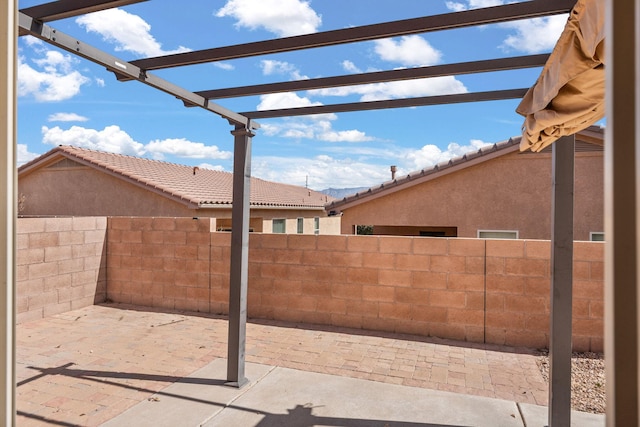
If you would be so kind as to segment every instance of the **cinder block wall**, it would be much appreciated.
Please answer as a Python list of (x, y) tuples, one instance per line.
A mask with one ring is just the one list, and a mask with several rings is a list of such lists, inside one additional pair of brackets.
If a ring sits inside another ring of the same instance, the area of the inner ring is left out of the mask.
[(21, 323), (80, 308), (104, 301), (106, 294), (106, 217), (77, 217), (75, 218), (18, 218), (16, 230), (17, 236), (16, 304), (17, 322)]
[(109, 225), (107, 251), (108, 280), (107, 299), (115, 302), (128, 303), (142, 306), (204, 312), (210, 312), (210, 297), (209, 271), (211, 260), (211, 218), (171, 218), (110, 217), (108, 221)]
[[(250, 234), (248, 317), (350, 327), (500, 344), (539, 348), (548, 346), (550, 276), (550, 243), (546, 241), (425, 238), (378, 236), (334, 236)], [(156, 307), (226, 314), (228, 310), (228, 293), (231, 233), (210, 233), (209, 219), (129, 218), (110, 218), (108, 234), (108, 298), (113, 301)], [(603, 243), (576, 242), (574, 258), (574, 349), (580, 351), (602, 351), (603, 319)]]
[[(549, 339), (550, 285), (550, 241), (511, 241), (487, 240), (486, 263), (486, 342), (540, 348), (548, 347)], [(603, 351), (604, 315), (604, 244), (600, 242), (574, 242), (573, 321), (573, 347), (578, 351)]]

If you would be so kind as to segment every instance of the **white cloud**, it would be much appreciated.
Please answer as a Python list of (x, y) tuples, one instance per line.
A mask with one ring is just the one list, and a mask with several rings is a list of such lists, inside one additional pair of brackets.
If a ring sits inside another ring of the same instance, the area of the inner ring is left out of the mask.
[(324, 89), (310, 91), (310, 93), (319, 96), (337, 96), (360, 95), (360, 101), (366, 102), (371, 101), (411, 97), (432, 96), (446, 94), (464, 93), (469, 92), (463, 83), (452, 76), (439, 77), (392, 82)]
[[(456, 12), (470, 9), (481, 8), (496, 6), (501, 5), (507, 3), (503, 0), (468, 0), (464, 3), (451, 1), (445, 1), (446, 6), (451, 10)], [(508, 3), (514, 3), (519, 1), (511, 1)]]
[(272, 60), (262, 60), (260, 63), (261, 68), (264, 75), (281, 74), (285, 74), (293, 72), (297, 72), (297, 69), (294, 65), (287, 62)]
[(284, 129), (280, 135), (281, 137), (295, 139), (314, 139), (315, 135), (313, 127), (310, 125), (304, 125), (306, 126), (291, 127)]
[(451, 10), (451, 11), (458, 12), (465, 10), (466, 10), (466, 6), (464, 4), (456, 2), (450, 1), (446, 1), (445, 3), (447, 8)]
[(545, 18), (538, 18), (527, 20), (517, 21), (500, 25), (515, 30), (515, 34), (511, 34), (503, 41), (502, 48), (508, 50), (524, 52), (530, 54), (548, 51), (552, 50), (561, 34), (566, 24), (568, 15), (564, 14)]
[[(390, 179), (388, 166), (382, 166), (348, 158), (338, 159), (325, 155), (321, 155), (314, 158), (273, 157), (255, 157), (252, 161), (252, 172), (254, 176), (270, 181), (281, 182), (302, 186), (308, 182), (310, 188), (317, 190), (332, 188), (368, 187)], [(274, 165), (279, 165), (275, 169)]]
[[(322, 89), (308, 91), (309, 95), (345, 97), (352, 95), (359, 95), (362, 102), (413, 97), (432, 96), (446, 94), (466, 93), (468, 91), (464, 84), (453, 76), (440, 77), (361, 85)], [(375, 42), (375, 51), (382, 60), (401, 63), (407, 66), (424, 66), (438, 63), (441, 59), (441, 53), (430, 45), (426, 40), (419, 36), (405, 36), (398, 39), (384, 39)], [(349, 72), (362, 72), (352, 61), (346, 60), (342, 62), (343, 68)]]
[[(515, 21), (499, 24), (500, 27), (516, 31), (515, 33), (508, 35), (500, 46), (503, 50), (522, 52), (531, 54), (549, 51), (554, 47), (566, 23), (568, 15), (565, 14), (549, 17)], [(495, 0), (467, 0), (463, 2), (446, 1), (446, 7), (453, 11), (459, 11), (478, 8), (497, 6), (508, 3), (512, 3), (515, 1)]]
[(91, 149), (129, 155), (140, 156), (145, 152), (143, 144), (136, 141), (124, 131), (115, 125), (105, 127), (102, 131), (75, 126), (72, 126), (69, 130), (64, 130), (59, 127), (49, 128), (45, 126), (42, 127), (43, 139), (43, 143), (53, 145), (71, 145)]
[(344, 70), (351, 73), (360, 73), (362, 72), (352, 61), (348, 60), (344, 60), (341, 64)]
[(21, 55), (18, 60), (18, 96), (25, 96), (32, 95), (37, 101), (46, 102), (63, 101), (71, 98), (79, 93), (82, 85), (89, 83), (89, 79), (72, 67), (77, 64), (78, 60), (66, 54), (51, 50), (43, 51), (44, 56), (33, 60), (35, 68), (28, 64)]
[(277, 135), (280, 131), (281, 130), (280, 126), (270, 123), (268, 123), (264, 122), (266, 123), (261, 123), (260, 132), (262, 134), (268, 136), (273, 136)]
[(20, 36), (20, 40), (24, 41), (27, 45), (31, 47), (38, 46), (44, 46), (44, 42), (41, 40), (33, 36), (29, 35), (21, 37)]
[(104, 79), (100, 78), (95, 78), (95, 80), (96, 84), (100, 87), (104, 87), (106, 86), (105, 81)]
[(43, 138), (43, 143), (53, 145), (70, 145), (107, 152), (137, 156), (147, 155), (155, 159), (162, 160), (167, 155), (183, 158), (196, 159), (228, 159), (232, 157), (232, 152), (220, 151), (217, 146), (208, 146), (199, 142), (193, 142), (183, 138), (158, 140), (154, 140), (145, 145), (135, 140), (116, 125), (111, 125), (99, 130), (73, 126), (66, 131), (58, 127), (50, 128), (45, 126), (42, 128)]
[(216, 67), (226, 71), (230, 71), (235, 69), (235, 65), (234, 67), (232, 64), (224, 62), (215, 62), (212, 64)]
[(309, 187), (318, 190), (330, 188), (374, 187), (391, 179), (390, 166), (397, 165), (397, 177), (405, 176), (409, 173), (432, 167), (437, 164), (479, 149), (491, 145), (479, 140), (471, 140), (466, 146), (453, 142), (444, 150), (430, 143), (417, 150), (388, 146), (346, 145), (334, 145), (327, 147), (326, 153), (312, 158), (297, 157), (293, 158), (272, 156), (265, 157), (257, 156), (252, 160), (252, 174), (261, 178), (273, 181), (290, 183), (296, 185), (304, 185), (308, 177)]
[(115, 50), (130, 52), (142, 56), (159, 56), (189, 51), (189, 49), (182, 46), (173, 50), (164, 50), (159, 42), (150, 33), (151, 27), (148, 23), (138, 16), (127, 12), (119, 8), (115, 8), (84, 15), (75, 20), (81, 26), (85, 28), (87, 32), (93, 32), (102, 36), (103, 40), (116, 44)]
[(206, 163), (200, 163), (198, 166), (199, 168), (204, 169), (219, 171), (223, 171), (225, 170), (223, 166), (219, 165), (213, 165)]
[(399, 63), (405, 66), (421, 66), (432, 65), (440, 62), (442, 56), (441, 52), (434, 48), (423, 38), (417, 35), (412, 35), (408, 36), (403, 36), (398, 39), (384, 39), (375, 41), (375, 51), (382, 60)]
[(173, 139), (155, 140), (145, 145), (145, 150), (154, 158), (160, 160), (164, 159), (165, 154), (182, 158), (201, 159), (228, 159), (232, 157), (232, 153), (227, 151), (220, 151), (217, 146), (207, 146), (202, 143), (189, 141), (183, 138)]
[(229, 0), (222, 8), (216, 12), (216, 17), (234, 17), (237, 21), (236, 26), (249, 28), (253, 30), (262, 28), (279, 36), (284, 37), (316, 32), (321, 24), (321, 18), (311, 7), (308, 1), (294, 0)]
[(332, 142), (359, 142), (372, 141), (374, 138), (367, 136), (365, 132), (357, 130), (334, 131), (332, 128), (332, 123), (328, 121), (318, 121), (316, 125), (318, 129), (314, 136), (321, 141)]
[(478, 140), (471, 140), (468, 146), (462, 146), (457, 143), (453, 142), (448, 145), (446, 150), (442, 150), (437, 146), (432, 144), (424, 145), (421, 149), (407, 152), (405, 156), (406, 161), (406, 165), (412, 168), (412, 170), (417, 170), (431, 167), (439, 163), (455, 157), (459, 157), (467, 153), (476, 151), (491, 144)]
[(74, 121), (83, 122), (88, 121), (88, 118), (74, 113), (57, 113), (49, 115), (48, 120), (50, 122), (69, 122)]
[(317, 140), (327, 142), (336, 142), (357, 143), (375, 140), (375, 138), (366, 134), (365, 132), (356, 129), (346, 130), (334, 130), (332, 122), (326, 119), (321, 119), (319, 116), (315, 118), (302, 118), (288, 119), (277, 123), (263, 124), (261, 130), (267, 136), (288, 138), (297, 140), (302, 139)]
[(45, 72), (52, 73), (59, 71), (67, 73), (73, 70), (72, 65), (77, 63), (77, 60), (75, 60), (69, 55), (64, 54), (58, 51), (49, 50), (45, 52), (45, 58), (33, 59), (33, 62), (45, 71)]
[(39, 156), (39, 154), (29, 152), (28, 150), (28, 146), (25, 144), (17, 144), (17, 162), (18, 166), (19, 166), (28, 162)]
[(299, 96), (295, 93), (291, 92), (284, 92), (282, 93), (277, 93), (264, 95), (260, 96), (260, 102), (257, 108), (258, 111), (288, 108), (292, 108), (314, 106), (324, 105), (319, 102), (313, 102), (308, 98)]
[(334, 142), (357, 142), (370, 141), (374, 139), (366, 135), (366, 133), (358, 130), (349, 130), (345, 131), (329, 131), (318, 134), (318, 139), (323, 141)]
[(263, 60), (260, 62), (260, 66), (264, 75), (289, 75), (291, 79), (295, 80), (299, 80), (308, 79), (308, 77), (302, 74), (297, 67), (293, 64), (287, 62), (272, 60)]

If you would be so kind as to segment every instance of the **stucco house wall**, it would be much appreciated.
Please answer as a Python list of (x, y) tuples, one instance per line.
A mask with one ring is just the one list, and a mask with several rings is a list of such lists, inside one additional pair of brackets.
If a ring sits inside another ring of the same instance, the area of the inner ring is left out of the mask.
[(40, 169), (20, 178), (18, 184), (19, 212), (21, 216), (130, 216), (197, 216), (196, 211), (167, 198), (153, 193), (140, 187), (87, 167), (64, 169)]
[[(274, 233), (274, 219), (285, 219), (285, 234), (311, 234), (334, 235), (341, 234), (341, 218), (337, 216), (332, 216), (330, 217), (317, 215), (313, 217), (307, 217), (301, 216), (293, 218), (287, 218), (291, 215), (282, 215), (263, 220), (263, 233)], [(302, 220), (302, 232), (299, 232), (298, 223), (299, 218)], [(316, 229), (316, 219), (318, 223)]]
[[(231, 230), (231, 206), (228, 204), (200, 207), (193, 203), (164, 195), (128, 181), (120, 176), (109, 174), (91, 167), (76, 164), (69, 167), (57, 166), (53, 163), (20, 175), (18, 183), (19, 215), (23, 217), (80, 216), (174, 217), (197, 217), (216, 218), (216, 226), (218, 230)], [(266, 208), (251, 207), (250, 229), (255, 232), (271, 232), (273, 219), (283, 218), (295, 222), (299, 216), (305, 218), (305, 234), (314, 234), (313, 225), (314, 217), (321, 217), (321, 234), (340, 234), (340, 225), (334, 220), (328, 221), (327, 214), (323, 208), (314, 209), (289, 207), (285, 208), (270, 207)], [(297, 233), (294, 226), (289, 232)]]
[[(403, 187), (397, 191), (386, 191), (377, 197), (371, 197), (342, 210), (341, 234), (354, 234), (355, 225), (438, 227), (456, 227), (458, 237), (477, 238), (479, 230), (502, 230), (517, 231), (519, 239), (550, 239), (551, 217), (551, 153), (525, 153), (513, 152), (490, 160), (443, 174), (434, 179)], [(598, 151), (576, 152), (575, 177), (575, 240), (590, 240), (590, 232), (603, 232), (603, 192), (603, 151)]]

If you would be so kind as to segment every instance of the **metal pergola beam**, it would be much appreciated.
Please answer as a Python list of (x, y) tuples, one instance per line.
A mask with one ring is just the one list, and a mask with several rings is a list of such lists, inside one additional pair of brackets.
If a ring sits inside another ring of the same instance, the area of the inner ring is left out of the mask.
[(249, 43), (181, 53), (132, 61), (134, 65), (146, 70), (166, 68), (234, 59), (313, 48), (373, 40), (392, 37), (475, 26), (568, 13), (575, 4), (575, 0), (536, 0), (531, 1), (443, 14), (343, 29)]
[(252, 119), (259, 119), (335, 113), (376, 110), (383, 109), (401, 108), (436, 105), (514, 99), (522, 98), (528, 89), (511, 89), (507, 90), (469, 93), (398, 99), (348, 103), (280, 109), (259, 111), (245, 112), (241, 114)]
[(434, 77), (490, 72), (520, 69), (544, 66), (549, 56), (548, 54), (541, 54), (506, 58), (494, 59), (459, 63), (394, 70), (373, 72), (293, 81), (200, 91), (193, 92), (208, 99), (217, 99), (296, 91), (338, 87), (387, 82)]
[[(247, 117), (210, 102), (201, 96), (144, 71), (132, 64), (104, 52), (32, 18), (22, 12), (18, 12), (20, 34), (29, 34), (62, 49), (100, 65), (117, 74), (141, 82), (178, 98), (186, 104), (199, 107), (215, 113), (228, 120), (233, 124), (247, 126), (250, 121)], [(251, 122), (253, 126), (258, 126), (256, 122)]]
[(46, 22), (73, 17), (102, 10), (134, 4), (149, 1), (147, 0), (58, 0), (56, 1), (22, 9), (19, 11), (41, 22)]

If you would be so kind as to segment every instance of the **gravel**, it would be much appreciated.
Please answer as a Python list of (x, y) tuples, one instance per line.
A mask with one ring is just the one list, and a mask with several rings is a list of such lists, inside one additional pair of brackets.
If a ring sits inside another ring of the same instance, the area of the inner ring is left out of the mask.
[[(571, 395), (572, 409), (579, 411), (600, 414), (605, 413), (605, 371), (603, 353), (598, 353), (587, 352), (585, 353), (573, 353), (572, 358), (572, 366)], [(537, 362), (543, 377), (548, 384), (549, 381), (549, 364), (548, 351), (541, 352)]]

